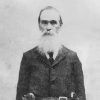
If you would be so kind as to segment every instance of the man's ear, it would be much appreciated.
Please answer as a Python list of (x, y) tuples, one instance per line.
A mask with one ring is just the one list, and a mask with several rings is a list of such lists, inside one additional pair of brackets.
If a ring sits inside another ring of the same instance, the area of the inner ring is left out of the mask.
[(58, 32), (61, 28), (60, 23), (59, 26), (57, 28)]
[(42, 28), (39, 22), (39, 30), (42, 31), (44, 30)]
[(61, 27), (63, 24), (61, 16), (60, 15), (60, 20), (59, 21)]

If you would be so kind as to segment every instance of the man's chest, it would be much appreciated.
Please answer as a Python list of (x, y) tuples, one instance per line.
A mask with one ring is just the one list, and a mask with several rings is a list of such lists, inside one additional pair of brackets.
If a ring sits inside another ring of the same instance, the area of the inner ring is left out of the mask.
[(72, 71), (72, 67), (73, 67), (70, 61), (66, 59), (62, 59), (64, 60), (58, 62), (57, 64), (53, 65), (54, 64), (51, 65), (46, 63), (42, 61), (36, 60), (38, 61), (34, 60), (36, 61), (33, 60), (31, 64), (30, 62), (31, 72), (31, 77), (34, 77), (42, 79), (40, 80), (48, 79), (46, 80), (51, 79), (52, 80), (56, 78), (65, 78), (67, 75), (67, 77), (71, 75)]

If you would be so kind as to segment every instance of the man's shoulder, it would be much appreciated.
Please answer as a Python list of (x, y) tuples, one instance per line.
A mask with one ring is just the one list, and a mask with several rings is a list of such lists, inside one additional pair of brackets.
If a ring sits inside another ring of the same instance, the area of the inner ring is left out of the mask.
[(66, 58), (70, 59), (70, 61), (73, 61), (71, 62), (78, 60), (78, 57), (76, 52), (64, 46), (63, 49), (63, 55), (67, 57)]
[(67, 54), (68, 57), (68, 55), (71, 56), (76, 56), (78, 54), (76, 52), (70, 49), (63, 45), (62, 51), (66, 54), (65, 55)]
[(35, 47), (23, 53), (23, 55), (28, 56), (26, 57), (35, 56), (37, 54), (38, 48), (36, 45)]

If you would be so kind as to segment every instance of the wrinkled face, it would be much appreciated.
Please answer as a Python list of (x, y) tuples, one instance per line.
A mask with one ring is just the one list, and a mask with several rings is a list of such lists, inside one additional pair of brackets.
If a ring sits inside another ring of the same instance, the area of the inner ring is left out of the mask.
[(50, 36), (55, 35), (59, 32), (60, 26), (60, 22), (59, 24), (60, 17), (57, 11), (53, 9), (48, 9), (50, 10), (45, 10), (41, 13), (40, 20), (40, 29), (44, 36), (49, 35), (49, 36), (52, 35)]

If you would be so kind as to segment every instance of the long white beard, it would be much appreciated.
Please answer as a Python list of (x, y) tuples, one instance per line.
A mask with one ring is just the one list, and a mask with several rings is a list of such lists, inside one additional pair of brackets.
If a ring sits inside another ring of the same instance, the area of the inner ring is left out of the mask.
[(40, 38), (38, 46), (40, 53), (45, 54), (49, 51), (56, 52), (58, 52), (60, 50), (61, 46), (61, 42), (58, 35), (53, 36), (55, 35), (45, 35), (47, 36), (43, 36)]

